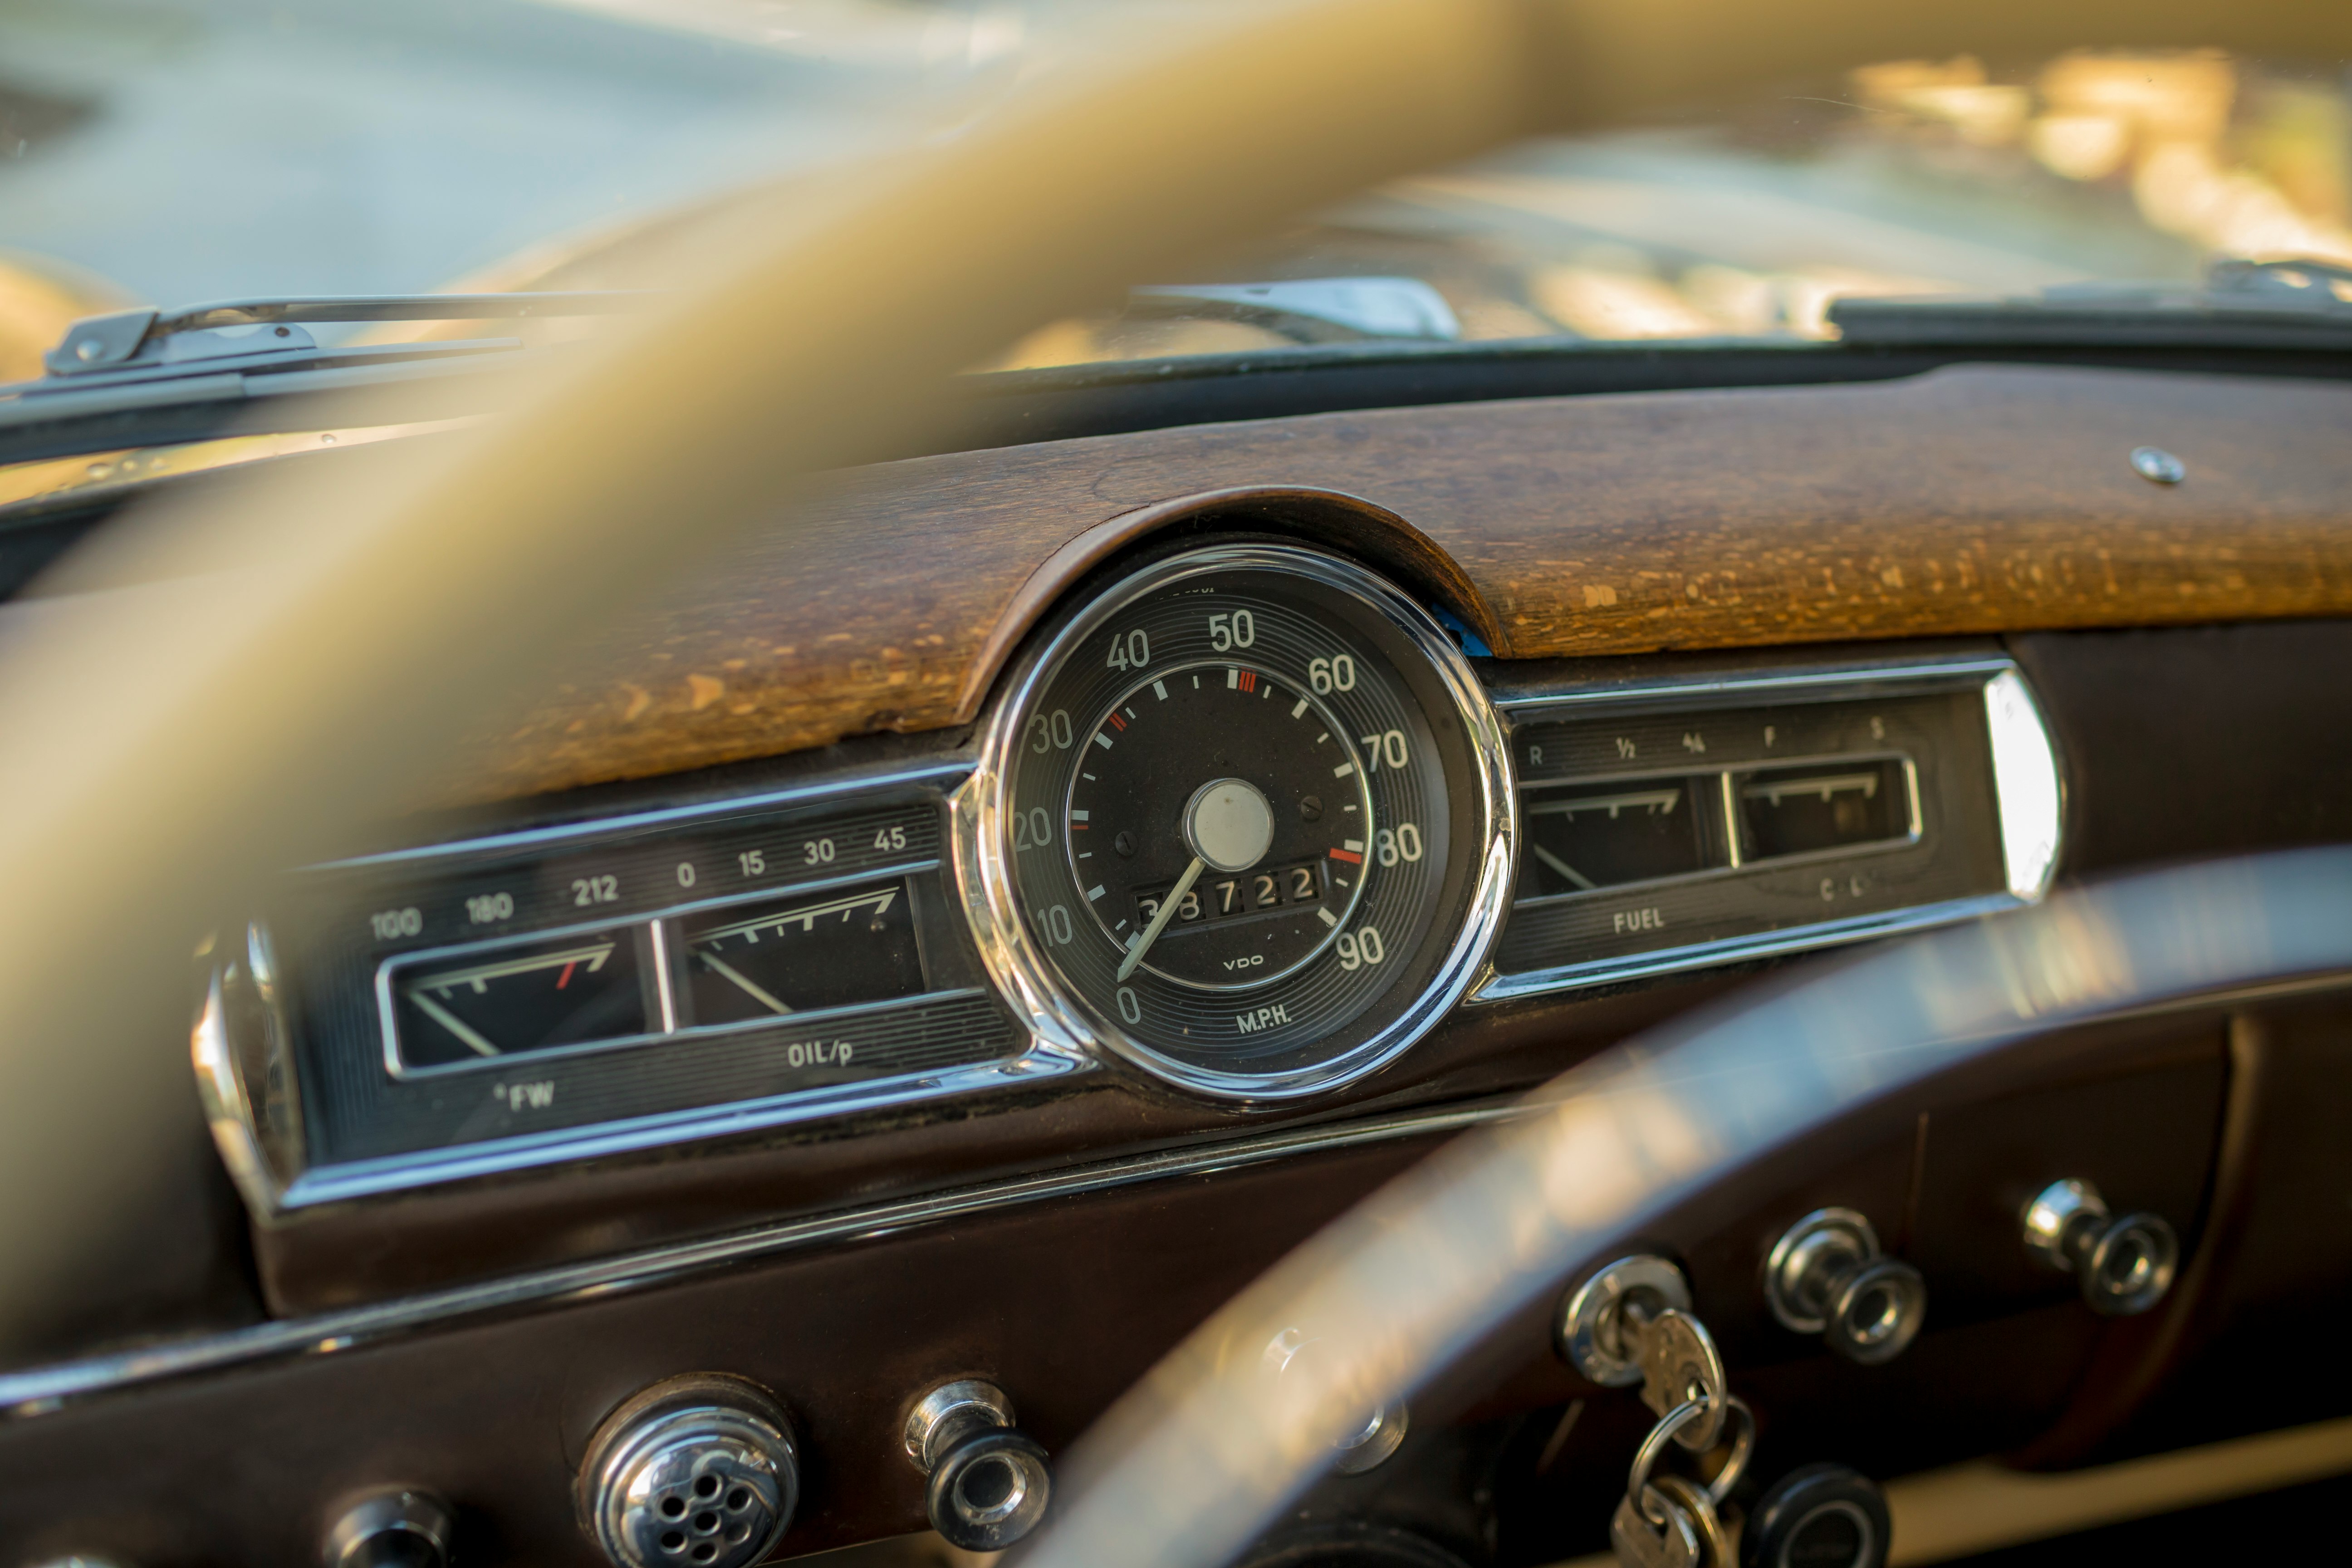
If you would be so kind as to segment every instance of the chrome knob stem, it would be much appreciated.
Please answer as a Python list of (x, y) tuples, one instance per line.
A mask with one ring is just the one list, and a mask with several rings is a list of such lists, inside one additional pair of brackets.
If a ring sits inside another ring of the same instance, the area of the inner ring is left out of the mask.
[(1927, 1293), (1923, 1277), (1912, 1265), (1884, 1255), (1873, 1226), (1865, 1216), (1851, 1209), (1827, 1208), (1802, 1217), (1776, 1240), (1766, 1263), (1766, 1298), (1775, 1319), (1793, 1332), (1820, 1335), (1832, 1351), (1861, 1364), (1880, 1364), (1899, 1355), (1916, 1337), (1924, 1321)]
[(911, 1461), (929, 1477), (926, 1508), (934, 1529), (953, 1546), (971, 1552), (998, 1552), (1024, 1539), (1041, 1522), (1050, 1503), (1053, 1481), (1050, 1459), (1043, 1447), (1014, 1426), (1015, 1413), (1010, 1397), (994, 1384), (977, 1379), (953, 1381), (933, 1389), (911, 1408), (903, 1429), (903, 1444)]
[(2137, 1315), (2154, 1308), (2168, 1293), (2179, 1268), (2179, 1237), (2166, 1220), (2153, 1213), (2135, 1212), (2115, 1218), (2095, 1184), (2072, 1177), (2052, 1183), (2028, 1203), (2022, 1215), (2023, 1240), (2029, 1250), (2056, 1270), (2076, 1274), (2086, 1304), (2104, 1316)]
[(322, 1552), (323, 1568), (447, 1568), (456, 1519), (447, 1504), (428, 1492), (393, 1489), (365, 1497), (347, 1508), (329, 1529)]

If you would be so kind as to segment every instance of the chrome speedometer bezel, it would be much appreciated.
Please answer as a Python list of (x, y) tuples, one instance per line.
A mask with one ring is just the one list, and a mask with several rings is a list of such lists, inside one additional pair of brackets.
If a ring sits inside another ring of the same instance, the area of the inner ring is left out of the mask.
[[(1464, 656), (1430, 612), (1382, 577), (1343, 557), (1286, 542), (1245, 542), (1193, 547), (1142, 566), (1108, 587), (1021, 658), (986, 723), (977, 768), (953, 799), (953, 865), (976, 944), (992, 978), (1045, 1047), (1083, 1052), (1134, 1068), (1158, 1081), (1212, 1099), (1244, 1103), (1286, 1102), (1353, 1083), (1392, 1062), (1466, 995), (1481, 978), (1508, 906), (1518, 829), (1508, 744), (1503, 721)], [(1398, 634), (1437, 678), (1461, 725), (1472, 777), (1454, 784), (1475, 791), (1470, 816), (1478, 827), (1467, 850), (1478, 858), (1460, 926), (1430, 979), (1389, 1022), (1341, 1054), (1297, 1068), (1264, 1072), (1222, 1071), (1172, 1059), (1096, 1016), (1067, 987), (1022, 917), (1005, 824), (1015, 752), (1039, 695), (1070, 650), (1138, 598), (1189, 579), (1240, 570), (1293, 575), (1350, 596)]]

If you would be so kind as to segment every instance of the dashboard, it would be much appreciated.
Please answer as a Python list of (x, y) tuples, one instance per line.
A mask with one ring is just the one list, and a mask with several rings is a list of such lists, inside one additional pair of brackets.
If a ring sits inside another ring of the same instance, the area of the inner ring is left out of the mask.
[[(835, 477), (787, 548), (762, 534), (564, 661), (562, 682), (461, 767), (447, 797), (338, 858), (278, 872), (203, 946), (190, 1049), (205, 1121), (180, 1198), (205, 1205), (205, 1268), (235, 1286), (0, 1369), (0, 1453), (26, 1479), (0, 1501), (9, 1538), (136, 1563), (311, 1562), (352, 1499), (393, 1485), (447, 1500), (471, 1561), (610, 1562), (587, 1482), (677, 1397), (729, 1398), (796, 1458), (792, 1489), (746, 1489), (791, 1556), (907, 1532), (933, 1521), (919, 1412), (982, 1381), (1001, 1397), (1008, 1466), (1056, 1457), (1206, 1315), (1364, 1195), (1604, 1047), (1778, 978), (1790, 960), (2029, 906), (2065, 880), (2193, 857), (2352, 838), (2337, 389), (2315, 381), (1974, 367), (1883, 385), (1567, 396), (1236, 420), (909, 458)], [(1879, 1475), (2008, 1450), (2054, 1465), (2337, 1412), (2352, 1391), (2325, 1375), (2248, 1402), (2237, 1369), (2278, 1326), (2323, 1321), (2352, 1271), (2333, 1112), (2345, 1074), (2341, 993), (2319, 985), (2070, 1030), (1972, 1079), (1889, 1105), (1624, 1241), (1676, 1262), (1765, 1428), (1768, 1461), (1846, 1457), (1867, 1429)], [(1600, 1548), (1639, 1411), (1555, 1355), (1550, 1324), (1529, 1324), (1481, 1392), (1432, 1391), (1313, 1506), (1360, 1520), (1475, 1473), (1503, 1525), (1398, 1517), (1469, 1562), (1528, 1566)], [(1774, 1316), (1761, 1286), (1774, 1240), (1821, 1211), (1844, 1211), (1925, 1280), (1927, 1328), (1887, 1365), (1852, 1365)], [(2024, 1200), (2077, 1176), (2178, 1236), (2181, 1282), (2148, 1318), (2109, 1323), (2017, 1240)], [(2152, 431), (2187, 428), (2191, 484), (2160, 491), (2123, 460)], [(77, 1478), (123, 1464), (154, 1479), (134, 1509), (85, 1507)]]
[(1123, 566), (1041, 628), (961, 752), (892, 774), (368, 856), (293, 873), (214, 969), (194, 1048), (224, 1156), (264, 1215), (772, 1127), (984, 1097), (1077, 1073), (1109, 1072), (1143, 1091), (1247, 1110), (1306, 1103), (1376, 1075), (1410, 1075), (1412, 1046), (1454, 1011), (1764, 957), (1977, 916), (2041, 897), (2061, 849), (2060, 762), (2028, 682), (2010, 658), (1990, 647), (1630, 683), (1489, 686), (1496, 666), (1396, 583), (1332, 552), (1264, 536), (1163, 549)]

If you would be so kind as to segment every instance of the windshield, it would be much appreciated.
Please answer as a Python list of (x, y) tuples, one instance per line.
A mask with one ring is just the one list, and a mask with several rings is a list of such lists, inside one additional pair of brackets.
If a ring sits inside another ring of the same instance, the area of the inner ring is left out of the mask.
[[(467, 289), (659, 286), (666, 247), (713, 201), (754, 181), (841, 164), (986, 110), (1071, 12), (1050, 6), (920, 5), (878, 0), (7, 0), (0, 13), (0, 377), (28, 374), (73, 315), (133, 302)], [(2338, 72), (2175, 52), (1881, 63), (1826, 82), (1799, 82), (1639, 132), (1528, 142), (1471, 164), (1403, 180), (1171, 278), (1145, 279), (1123, 306), (1042, 326), (993, 362), (995, 369), (1380, 341), (1813, 339), (1834, 334), (1824, 310), (1843, 295), (2014, 294), (2105, 279), (2193, 280), (2224, 256), (2352, 263), (2347, 219), (2352, 124)]]

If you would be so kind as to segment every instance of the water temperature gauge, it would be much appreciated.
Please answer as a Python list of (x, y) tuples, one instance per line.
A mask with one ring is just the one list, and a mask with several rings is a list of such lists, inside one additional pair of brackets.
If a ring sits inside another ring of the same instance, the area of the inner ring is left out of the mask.
[(637, 933), (623, 928), (509, 947), (454, 963), (431, 961), (385, 971), (383, 985), (394, 1026), (390, 1032), (395, 1074), (646, 1034), (658, 1005), (639, 960)]

